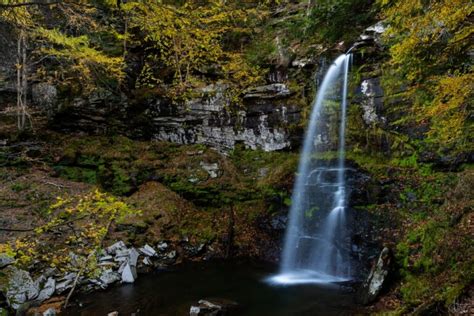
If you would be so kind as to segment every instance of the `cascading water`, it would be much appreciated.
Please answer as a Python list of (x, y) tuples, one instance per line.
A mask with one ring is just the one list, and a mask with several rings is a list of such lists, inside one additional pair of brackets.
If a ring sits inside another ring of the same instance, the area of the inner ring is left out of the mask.
[[(329, 68), (320, 87), (314, 102), (311, 117), (306, 133), (299, 164), (297, 177), (294, 188), (288, 226), (286, 233), (280, 273), (269, 280), (272, 282), (282, 284), (317, 283), (337, 282), (351, 279), (351, 268), (347, 243), (345, 216), (346, 202), (345, 163), (345, 133), (349, 66), (351, 59), (351, 54), (345, 54), (338, 57)], [(337, 159), (322, 159), (322, 155), (335, 140), (332, 134), (338, 134)], [(331, 118), (339, 117), (339, 128), (334, 130), (335, 124), (331, 124)]]

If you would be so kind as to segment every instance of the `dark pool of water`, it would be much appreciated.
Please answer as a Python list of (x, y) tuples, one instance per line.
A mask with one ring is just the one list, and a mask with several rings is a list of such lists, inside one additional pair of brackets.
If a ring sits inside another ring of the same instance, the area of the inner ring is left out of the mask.
[(169, 271), (160, 271), (150, 274), (140, 275), (135, 284), (116, 286), (105, 291), (77, 297), (76, 301), (82, 302), (82, 306), (71, 307), (65, 314), (70, 315), (105, 315), (113, 311), (118, 311), (120, 315), (130, 315), (139, 311), (138, 315), (189, 315), (190, 305), (196, 305), (198, 300), (209, 298), (220, 298), (238, 302), (240, 307), (234, 315), (284, 316), (291, 315), (352, 315), (355, 309), (353, 302), (353, 294), (334, 285), (305, 285), (284, 287), (269, 285), (263, 280), (277, 271), (274, 267), (262, 264), (248, 263), (208, 262), (196, 264), (188, 264)]

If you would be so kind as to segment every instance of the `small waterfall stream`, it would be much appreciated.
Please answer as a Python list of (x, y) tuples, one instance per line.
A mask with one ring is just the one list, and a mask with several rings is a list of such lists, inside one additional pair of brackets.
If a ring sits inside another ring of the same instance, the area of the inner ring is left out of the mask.
[[(351, 269), (347, 239), (347, 230), (345, 216), (347, 193), (345, 178), (345, 134), (349, 67), (351, 60), (351, 54), (343, 54), (337, 58), (329, 68), (319, 89), (315, 99), (301, 154), (292, 200), (282, 257), (280, 273), (269, 280), (273, 283), (284, 284), (319, 283), (338, 282), (351, 279)], [(337, 144), (337, 154), (336, 159), (321, 159), (323, 153), (327, 152), (331, 143)], [(340, 127), (335, 129), (334, 121), (338, 121)], [(334, 116), (338, 116), (338, 120), (333, 120)], [(337, 137), (337, 143), (334, 137), (334, 132)]]

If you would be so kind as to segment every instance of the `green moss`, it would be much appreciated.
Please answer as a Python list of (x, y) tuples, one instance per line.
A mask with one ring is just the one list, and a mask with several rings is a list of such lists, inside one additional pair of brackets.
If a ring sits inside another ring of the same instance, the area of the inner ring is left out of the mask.
[(417, 305), (423, 302), (426, 297), (431, 294), (431, 290), (429, 282), (425, 278), (411, 275), (407, 276), (402, 284), (400, 291), (405, 302), (410, 305)]
[(83, 182), (91, 184), (97, 184), (97, 174), (96, 170), (87, 168), (71, 166), (55, 166), (54, 169), (59, 175), (59, 176), (72, 181)]
[(28, 183), (15, 183), (10, 186), (10, 189), (15, 192), (20, 192), (28, 189), (32, 186)]

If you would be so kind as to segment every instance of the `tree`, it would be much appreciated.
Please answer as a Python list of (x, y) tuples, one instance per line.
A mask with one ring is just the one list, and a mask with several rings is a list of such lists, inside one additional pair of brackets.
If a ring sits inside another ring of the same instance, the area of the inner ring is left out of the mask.
[(221, 1), (207, 1), (205, 5), (196, 1), (188, 1), (181, 5), (169, 5), (158, 2), (145, 2), (131, 1), (123, 4), (122, 8), (130, 18), (128, 28), (132, 34), (132, 41), (136, 44), (143, 46), (145, 50), (144, 62), (141, 73), (138, 79), (138, 86), (153, 87), (160, 85), (167, 85), (168, 95), (173, 98), (185, 96), (187, 91), (201, 83), (206, 69), (211, 68), (221, 79), (234, 80), (240, 80), (239, 84), (244, 85), (261, 79), (256, 69), (247, 64), (243, 58), (242, 52), (226, 50), (224, 46), (224, 36), (231, 32), (242, 31), (245, 27), (246, 16), (256, 11), (252, 9), (236, 8)]
[[(112, 28), (105, 24), (100, 24), (97, 19), (98, 11), (113, 10), (117, 2), (108, 0), (93, 1), (0, 1), (0, 21), (4, 22), (13, 27), (17, 40), (16, 84), (18, 117), (18, 130), (26, 129), (28, 121), (32, 125), (32, 120), (28, 110), (27, 100), (29, 81), (55, 81), (62, 91), (74, 90), (78, 93), (88, 93), (96, 87), (102, 87), (112, 90), (119, 86), (124, 76), (122, 52), (114, 55), (105, 51), (105, 47), (109, 47), (121, 42), (121, 36)], [(99, 33), (107, 42), (91, 39)]]
[(435, 147), (467, 152), (472, 149), (473, 124), (469, 118), (472, 112), (473, 84), (472, 64), (468, 53), (472, 48), (472, 37), (474, 30), (472, 23), (472, 15), (474, 8), (469, 0), (400, 1), (378, 0), (389, 25), (385, 38), (390, 47), (390, 59), (386, 65), (386, 88), (394, 93), (404, 84), (407, 88), (403, 95), (407, 103), (412, 105), (408, 109), (416, 122), (429, 125), (426, 141)]

